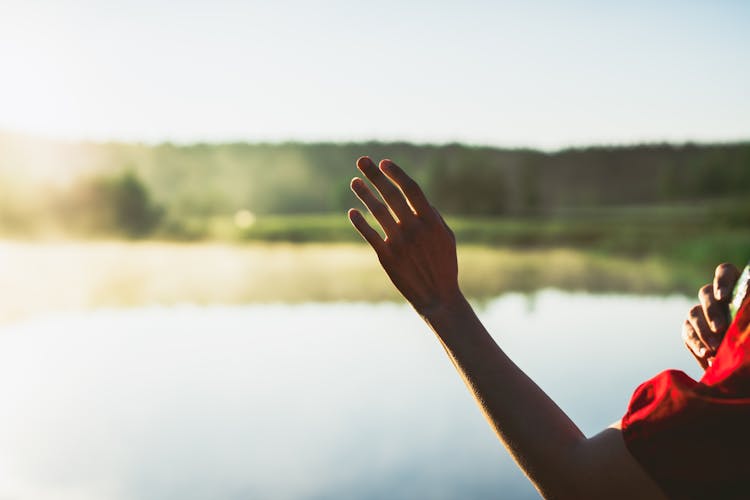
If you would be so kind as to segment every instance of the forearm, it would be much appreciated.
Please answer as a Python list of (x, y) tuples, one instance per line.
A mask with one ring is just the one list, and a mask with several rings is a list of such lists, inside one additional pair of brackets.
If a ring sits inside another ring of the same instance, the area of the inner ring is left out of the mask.
[(586, 440), (585, 436), (558, 406), (524, 373), (505, 354), (485, 329), (464, 297), (458, 297), (451, 303), (421, 315), (437, 335), (457, 369), (479, 404), (487, 419), (501, 440), (529, 477), (543, 493), (570, 491), (574, 486), (571, 482), (580, 481), (580, 470), (576, 470), (578, 449)]
[(379, 168), (366, 156), (356, 161), (359, 168), (377, 188), (387, 205), (377, 199), (361, 179), (353, 179), (351, 187), (378, 222), (386, 235), (385, 239), (353, 208), (349, 213), (350, 221), (375, 251), (384, 269), (396, 287), (432, 327), (498, 435), (544, 496), (575, 498), (645, 498), (660, 496), (658, 490), (629, 455), (619, 431), (610, 430), (588, 440), (556, 404), (504, 354), (484, 328), (459, 290), (455, 236), (437, 211), (431, 206), (418, 185), (395, 164), (387, 160), (381, 162)]

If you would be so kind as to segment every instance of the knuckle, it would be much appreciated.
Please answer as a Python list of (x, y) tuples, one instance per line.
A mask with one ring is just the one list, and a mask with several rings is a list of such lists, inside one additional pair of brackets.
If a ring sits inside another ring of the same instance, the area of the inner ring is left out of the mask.
[(425, 232), (431, 228), (422, 222), (421, 220), (415, 219), (411, 225), (410, 227), (411, 231), (417, 234), (421, 234)]
[(403, 232), (402, 238), (402, 242), (405, 244), (410, 244), (414, 242), (418, 239), (418, 232), (419, 231), (414, 228), (410, 228), (410, 229)]
[(724, 272), (730, 271), (734, 269), (734, 265), (730, 263), (727, 262), (723, 262), (716, 267), (716, 274), (718, 275), (726, 273)]
[(408, 226), (403, 232), (403, 239), (405, 243), (411, 244), (416, 242), (422, 240), (425, 233), (425, 227), (420, 223), (415, 221)]
[(404, 244), (403, 232), (399, 232), (392, 234), (388, 235), (386, 242), (387, 242), (389, 247), (394, 254), (400, 251)]
[(720, 336), (713, 332), (709, 331), (704, 334), (704, 338), (702, 340), (707, 347), (714, 353), (718, 348), (721, 343), (721, 336)]
[(418, 222), (414, 219), (409, 217), (404, 217), (399, 220), (398, 225), (401, 230), (403, 234), (413, 231), (415, 226)]
[(703, 313), (702, 311), (702, 307), (699, 305), (693, 305), (695, 306), (691, 307), (688, 313), (689, 318), (693, 319), (697, 319), (701, 317)]

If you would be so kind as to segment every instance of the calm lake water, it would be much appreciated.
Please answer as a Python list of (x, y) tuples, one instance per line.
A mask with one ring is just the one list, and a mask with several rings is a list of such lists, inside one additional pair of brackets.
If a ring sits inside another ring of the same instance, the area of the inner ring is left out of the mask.
[[(0, 499), (215, 499), (360, 498), (414, 499), (539, 498), (496, 439), (435, 338), (408, 306), (390, 303), (315, 303), (298, 305), (186, 306), (103, 310), (36, 317), (0, 327)], [(697, 378), (699, 369), (680, 342), (680, 325), (692, 301), (678, 297), (575, 294), (548, 290), (529, 295), (507, 294), (479, 304), (481, 318), (506, 352), (544, 388), (587, 434), (594, 434), (621, 416), (637, 384), (666, 368), (680, 368)]]

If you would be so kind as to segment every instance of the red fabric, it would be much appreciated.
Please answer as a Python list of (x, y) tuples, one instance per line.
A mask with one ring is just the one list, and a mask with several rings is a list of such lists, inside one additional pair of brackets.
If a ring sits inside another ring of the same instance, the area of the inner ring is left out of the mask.
[(728, 330), (713, 362), (700, 381), (693, 380), (683, 372), (675, 370), (665, 371), (638, 387), (633, 395), (627, 412), (622, 421), (623, 436), (630, 452), (670, 498), (704, 498), (709, 499), (732, 498), (750, 499), (750, 301), (746, 301)]

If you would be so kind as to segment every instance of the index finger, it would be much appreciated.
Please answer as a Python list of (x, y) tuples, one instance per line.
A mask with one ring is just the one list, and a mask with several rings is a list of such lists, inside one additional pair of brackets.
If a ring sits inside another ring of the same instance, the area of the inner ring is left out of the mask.
[(409, 216), (413, 215), (412, 211), (404, 197), (397, 187), (379, 170), (369, 157), (363, 156), (358, 159), (356, 163), (358, 167), (373, 184), (381, 195), (383, 199), (393, 211), (399, 220), (403, 221)]
[(717, 300), (722, 302), (726, 302), (730, 300), (732, 291), (740, 275), (740, 272), (737, 267), (730, 263), (723, 263), (716, 267), (713, 285), (714, 295)]
[(416, 214), (422, 217), (435, 217), (432, 208), (425, 196), (419, 185), (398, 166), (392, 161), (387, 159), (380, 162), (380, 168), (399, 188), (402, 192), (407, 200), (414, 210)]

